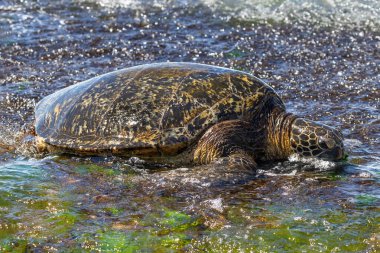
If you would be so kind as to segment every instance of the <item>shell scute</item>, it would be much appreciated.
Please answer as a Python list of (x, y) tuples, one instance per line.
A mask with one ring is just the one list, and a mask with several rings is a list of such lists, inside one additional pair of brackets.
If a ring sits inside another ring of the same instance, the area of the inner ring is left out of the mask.
[(70, 86), (44, 98), (36, 107), (36, 132), (46, 142), (53, 145), (67, 148), (99, 151), (103, 150), (140, 149), (149, 153), (151, 149), (159, 149), (165, 152), (174, 152), (185, 147), (213, 124), (225, 120), (241, 118), (251, 119), (261, 111), (266, 100), (274, 100), (280, 107), (284, 105), (273, 89), (251, 75), (239, 71), (199, 64), (185, 63), (164, 63), (137, 66), (113, 72)]

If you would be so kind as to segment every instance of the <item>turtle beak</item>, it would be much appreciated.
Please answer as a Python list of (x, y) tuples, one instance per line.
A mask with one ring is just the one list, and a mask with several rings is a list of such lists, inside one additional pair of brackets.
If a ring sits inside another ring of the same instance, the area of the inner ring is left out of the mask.
[(336, 158), (333, 160), (338, 161), (339, 161), (343, 159), (345, 155), (344, 150), (341, 148), (337, 148), (338, 150), (336, 152)]
[(346, 156), (346, 155), (343, 148), (341, 147), (335, 147), (335, 148), (326, 152), (321, 154), (320, 157), (323, 158), (334, 161), (339, 161), (343, 160)]

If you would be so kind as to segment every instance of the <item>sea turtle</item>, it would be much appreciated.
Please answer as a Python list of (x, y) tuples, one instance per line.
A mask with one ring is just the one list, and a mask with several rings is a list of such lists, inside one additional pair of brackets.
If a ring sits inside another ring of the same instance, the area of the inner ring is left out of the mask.
[(35, 129), (37, 149), (43, 151), (82, 154), (114, 154), (124, 156), (135, 156), (172, 163), (185, 164), (207, 164), (216, 161), (225, 161), (228, 165), (254, 169), (258, 160), (284, 159), (294, 153), (309, 157), (321, 157), (338, 161), (343, 155), (343, 137), (340, 132), (328, 126), (298, 117), (285, 111), (284, 103), (272, 88), (259, 79), (247, 73), (220, 67), (193, 63), (157, 63), (131, 67), (102, 75), (60, 90), (42, 99), (35, 107)]

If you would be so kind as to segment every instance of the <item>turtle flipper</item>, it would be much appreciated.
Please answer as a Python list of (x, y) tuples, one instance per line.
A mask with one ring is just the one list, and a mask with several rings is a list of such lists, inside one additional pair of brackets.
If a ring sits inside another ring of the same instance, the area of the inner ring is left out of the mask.
[(244, 170), (256, 170), (257, 165), (254, 159), (254, 150), (257, 143), (255, 143), (258, 135), (252, 128), (251, 124), (248, 122), (240, 120), (231, 120), (227, 121), (224, 121), (213, 126), (202, 136), (198, 143), (194, 153), (194, 161), (199, 164), (206, 164), (213, 163), (224, 164), (229, 168), (233, 169), (240, 168)]
[(255, 171), (257, 168), (257, 164), (251, 155), (249, 155), (243, 151), (239, 151), (231, 154), (227, 157), (222, 157), (215, 160), (215, 163), (225, 165), (228, 169), (233, 170), (240, 170)]

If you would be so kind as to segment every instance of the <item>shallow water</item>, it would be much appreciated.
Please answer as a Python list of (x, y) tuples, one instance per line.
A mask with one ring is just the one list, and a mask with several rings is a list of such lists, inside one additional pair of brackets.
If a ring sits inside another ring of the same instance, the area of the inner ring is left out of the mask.
[(0, 141), (12, 145), (22, 125), (33, 121), (33, 107), (42, 97), (59, 89), (103, 73), (143, 63), (166, 61), (190, 61), (217, 65), (247, 71), (266, 81), (275, 88), (284, 100), (289, 111), (340, 128), (346, 138), (345, 145), (349, 153), (348, 161), (342, 164), (292, 157), (288, 161), (261, 164), (258, 176), (226, 172), (219, 166), (148, 170), (139, 164), (113, 157), (58, 157), (30, 158), (20, 146), (16, 153), (0, 154), (0, 252), (21, 252), (34, 250), (38, 252), (131, 252), (140, 251), (157, 252), (178, 251), (201, 252), (255, 251), (272, 252), (372, 252), (380, 250), (379, 225), (380, 130), (379, 123), (380, 53), (380, 7), (378, 1), (211, 1), (127, 1), (60, 1), (0, 1)]

